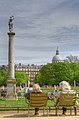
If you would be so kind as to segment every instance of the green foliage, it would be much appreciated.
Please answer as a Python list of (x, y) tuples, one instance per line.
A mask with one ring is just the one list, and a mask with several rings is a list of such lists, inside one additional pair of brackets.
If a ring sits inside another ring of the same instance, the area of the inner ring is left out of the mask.
[(15, 72), (16, 84), (18, 85), (23, 84), (27, 84), (28, 78), (28, 77), (25, 72)]
[[(28, 77), (25, 72), (17, 72), (15, 73), (16, 83), (17, 85), (24, 84), (26, 84), (28, 80)], [(0, 70), (0, 85), (6, 85), (7, 84), (8, 76), (8, 72), (5, 66), (2, 66)]]
[(71, 82), (71, 83), (75, 80), (78, 85), (79, 85), (79, 63), (70, 63), (69, 65), (72, 71), (73, 76)]
[(68, 81), (69, 83), (72, 78), (72, 71), (67, 63), (53, 63), (55, 64), (51, 64), (53, 65), (54, 73), (53, 73), (55, 77), (54, 78), (55, 80), (55, 84), (60, 84), (58, 83), (64, 80)]
[(8, 72), (5, 66), (2, 66), (1, 70), (0, 71), (0, 85), (6, 85), (6, 84), (8, 77)]
[(59, 82), (62, 82), (60, 81), (65, 80), (69, 82), (69, 83), (73, 83), (74, 79), (75, 80), (79, 83), (79, 64), (77, 63), (65, 63), (60, 62), (58, 63), (50, 63), (46, 65), (43, 66), (36, 76), (34, 81), (37, 82), (41, 85), (46, 85), (44, 84), (49, 85), (59, 84)]

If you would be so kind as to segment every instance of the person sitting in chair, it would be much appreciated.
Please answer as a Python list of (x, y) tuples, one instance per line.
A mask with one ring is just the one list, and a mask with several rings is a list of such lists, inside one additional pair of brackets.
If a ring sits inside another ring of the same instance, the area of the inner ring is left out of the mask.
[[(40, 84), (34, 84), (31, 92), (34, 93), (42, 93), (42, 91), (39, 85)], [(39, 115), (39, 108), (35, 108), (35, 112), (34, 115)], [(26, 93), (25, 96), (25, 98), (26, 96), (29, 101), (30, 99), (30, 93)]]
[[(33, 87), (33, 91), (31, 92), (36, 93), (42, 93), (42, 91), (39, 85), (38, 84), (34, 84)], [(39, 108), (35, 108), (35, 114), (33, 115), (39, 115)]]
[[(60, 94), (60, 93), (64, 93), (62, 92), (66, 93), (71, 92), (69, 93), (74, 93), (76, 91), (72, 90), (71, 91), (71, 86), (70, 85), (67, 81), (63, 81), (59, 83), (59, 90), (57, 94), (57, 98), (56, 105), (57, 108), (59, 104)], [(64, 107), (63, 108), (63, 113), (61, 114), (65, 115), (67, 109)]]

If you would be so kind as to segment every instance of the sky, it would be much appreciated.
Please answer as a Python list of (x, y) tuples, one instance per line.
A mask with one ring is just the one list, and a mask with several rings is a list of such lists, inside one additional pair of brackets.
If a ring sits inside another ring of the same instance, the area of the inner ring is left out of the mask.
[(15, 34), (14, 39), (14, 63), (17, 64), (19, 63), (24, 64), (36, 64), (38, 65), (50, 63), (52, 62), (52, 59), (56, 52), (57, 47), (58, 45), (60, 55), (62, 59), (66, 59), (66, 57), (71, 55), (75, 56), (79, 56), (79, 0), (0, 0), (0, 65), (7, 65), (8, 63), (8, 44), (9, 40), (8, 36), (9, 28), (8, 24), (10, 16), (14, 16), (14, 30)]

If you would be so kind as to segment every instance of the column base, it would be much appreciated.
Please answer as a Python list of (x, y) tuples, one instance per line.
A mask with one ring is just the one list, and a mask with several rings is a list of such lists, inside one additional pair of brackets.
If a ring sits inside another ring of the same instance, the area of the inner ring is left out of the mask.
[(6, 99), (9, 100), (17, 100), (16, 89), (16, 80), (8, 80), (7, 83), (7, 94)]

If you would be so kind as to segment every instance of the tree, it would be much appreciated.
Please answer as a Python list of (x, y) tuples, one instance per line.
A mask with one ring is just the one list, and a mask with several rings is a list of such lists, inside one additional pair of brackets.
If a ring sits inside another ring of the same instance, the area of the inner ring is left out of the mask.
[(18, 85), (23, 84), (27, 84), (28, 78), (28, 77), (25, 72), (15, 72), (16, 84)]
[(69, 65), (72, 71), (73, 76), (72, 79), (71, 83), (74, 83), (74, 79), (78, 85), (79, 83), (79, 63), (69, 63)]
[(70, 82), (71, 78), (72, 80), (72, 74), (73, 76), (72, 71), (69, 65), (70, 64), (60, 62), (58, 63), (50, 63), (46, 65), (44, 65), (38, 73), (36, 77), (35, 78), (35, 82), (37, 82), (41, 85), (45, 84), (50, 85), (59, 84), (59, 82), (63, 81), (61, 80), (65, 80), (69, 82)]
[(70, 83), (72, 79), (73, 76), (72, 71), (68, 63), (60, 63), (62, 62), (59, 63), (55, 64), (57, 63), (54, 64), (55, 74), (54, 72), (55, 76), (55, 81), (56, 79), (55, 83), (60, 84), (58, 83), (64, 80), (68, 81)]
[(6, 83), (8, 79), (8, 72), (5, 66), (2, 66), (0, 72), (0, 85), (6, 85)]

